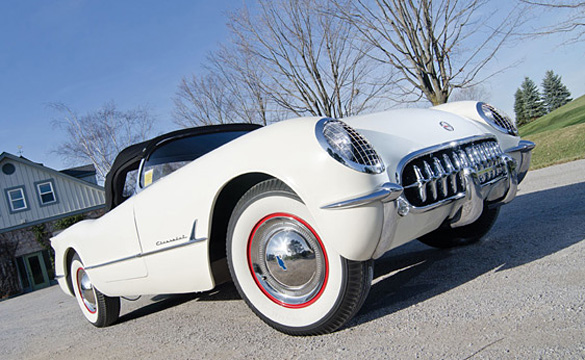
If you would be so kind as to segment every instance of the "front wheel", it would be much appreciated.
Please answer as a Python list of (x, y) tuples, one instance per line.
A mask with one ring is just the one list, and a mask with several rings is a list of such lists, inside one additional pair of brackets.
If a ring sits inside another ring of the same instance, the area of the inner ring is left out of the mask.
[(282, 182), (273, 179), (262, 182), (250, 189), (237, 204), (232, 214), (228, 228), (227, 247), (228, 263), (232, 277), (238, 291), (251, 309), (264, 321), (277, 330), (292, 335), (314, 335), (332, 332), (345, 324), (359, 310), (369, 291), (373, 272), (371, 261), (358, 262), (345, 259), (324, 243), (316, 230), (308, 209), (296, 194)]
[(490, 209), (487, 205), (484, 205), (482, 213), (476, 221), (468, 225), (456, 228), (451, 228), (447, 226), (438, 229), (419, 238), (420, 241), (429, 246), (440, 248), (449, 248), (468, 245), (477, 242), (486, 234), (487, 234), (494, 224), (498, 216), (500, 207)]
[(77, 253), (73, 258), (70, 267), (70, 275), (75, 297), (84, 316), (91, 324), (97, 327), (105, 327), (114, 323), (118, 318), (120, 310), (120, 297), (108, 297), (97, 290), (93, 285)]

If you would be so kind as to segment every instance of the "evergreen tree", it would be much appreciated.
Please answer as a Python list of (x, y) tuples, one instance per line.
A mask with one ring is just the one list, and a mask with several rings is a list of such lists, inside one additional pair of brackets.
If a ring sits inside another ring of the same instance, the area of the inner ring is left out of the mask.
[(521, 85), (523, 108), (524, 106), (524, 114), (526, 118), (526, 123), (530, 122), (540, 117), (545, 114), (545, 109), (541, 99), (541, 97), (536, 84), (530, 78), (526, 77)]
[(570, 98), (571, 94), (565, 85), (563, 84), (560, 76), (555, 74), (552, 70), (548, 70), (546, 74), (542, 84), (542, 100), (546, 109), (548, 113), (564, 105), (573, 99)]
[(516, 120), (517, 125), (520, 126), (526, 123), (527, 121), (526, 115), (525, 112), (523, 98), (523, 94), (522, 89), (518, 88), (514, 96), (515, 96), (514, 109)]

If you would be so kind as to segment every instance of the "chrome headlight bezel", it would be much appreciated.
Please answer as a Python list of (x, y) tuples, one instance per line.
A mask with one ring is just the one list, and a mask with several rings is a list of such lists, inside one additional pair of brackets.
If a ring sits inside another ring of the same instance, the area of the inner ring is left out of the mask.
[(348, 167), (359, 172), (370, 174), (379, 174), (385, 172), (385, 166), (381, 158), (370, 143), (366, 138), (344, 122), (336, 119), (325, 118), (318, 121), (315, 128), (316, 138), (323, 149), (335, 160)]
[(476, 106), (477, 107), (477, 111), (481, 118), (490, 125), (497, 130), (504, 133), (515, 136), (519, 135), (517, 126), (515, 120), (511, 119), (507, 114), (493, 106), (489, 104), (482, 102), (478, 102)]

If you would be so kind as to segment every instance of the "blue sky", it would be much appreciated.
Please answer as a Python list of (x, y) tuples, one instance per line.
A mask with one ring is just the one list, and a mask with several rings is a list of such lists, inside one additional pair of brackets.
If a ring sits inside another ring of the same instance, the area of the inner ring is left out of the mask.
[(146, 104), (150, 105), (159, 120), (159, 131), (171, 130), (174, 126), (171, 122), (172, 98), (181, 77), (196, 71), (209, 52), (227, 36), (224, 13), (240, 3), (227, 0), (201, 1), (89, 1), (77, 0), (45, 1), (37, 0), (27, 1), (10, 0), (0, 2), (0, 150), (18, 154), (18, 146), (22, 146), (23, 155), (32, 160), (60, 169), (67, 165), (50, 152), (62, 141), (64, 134), (50, 124), (57, 114), (46, 105), (56, 102), (64, 103), (81, 113), (93, 110), (113, 99), (122, 110)]
[[(50, 123), (58, 114), (46, 106), (51, 103), (62, 102), (81, 113), (94, 110), (106, 102), (113, 99), (122, 110), (148, 104), (158, 120), (157, 131), (167, 131), (177, 127), (171, 122), (172, 98), (181, 77), (197, 72), (209, 52), (226, 39), (227, 34), (225, 13), (243, 3), (235, 0), (110, 1), (68, 0), (54, 1), (32, 0), (5, 0), (0, 3), (0, 149), (18, 155), (18, 146), (22, 146), (23, 156), (59, 170), (69, 165), (50, 152), (64, 140), (64, 134)], [(574, 97), (585, 94), (585, 66), (581, 63), (585, 57), (585, 43), (562, 47), (556, 46), (563, 38), (556, 36), (517, 43), (501, 52), (492, 66), (493, 70), (517, 62), (517, 66), (483, 84), (490, 95), (489, 102), (512, 114), (513, 94), (526, 75), (540, 84), (546, 70), (551, 69), (560, 74)], [(504, 5), (507, 0), (496, 1)]]

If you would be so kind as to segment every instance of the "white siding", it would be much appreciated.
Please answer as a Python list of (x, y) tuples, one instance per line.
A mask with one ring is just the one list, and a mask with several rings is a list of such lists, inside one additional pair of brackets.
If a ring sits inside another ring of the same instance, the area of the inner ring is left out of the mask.
[[(105, 201), (105, 193), (101, 188), (39, 165), (31, 164), (26, 160), (17, 159), (6, 157), (0, 160), (0, 170), (6, 162), (15, 165), (15, 172), (9, 176), (0, 171), (0, 225), (0, 230), (49, 218), (64, 216), (68, 213), (103, 205)], [(11, 213), (5, 189), (15, 188), (24, 186), (28, 210)], [(57, 203), (41, 206), (38, 191), (35, 183), (52, 180)]]

